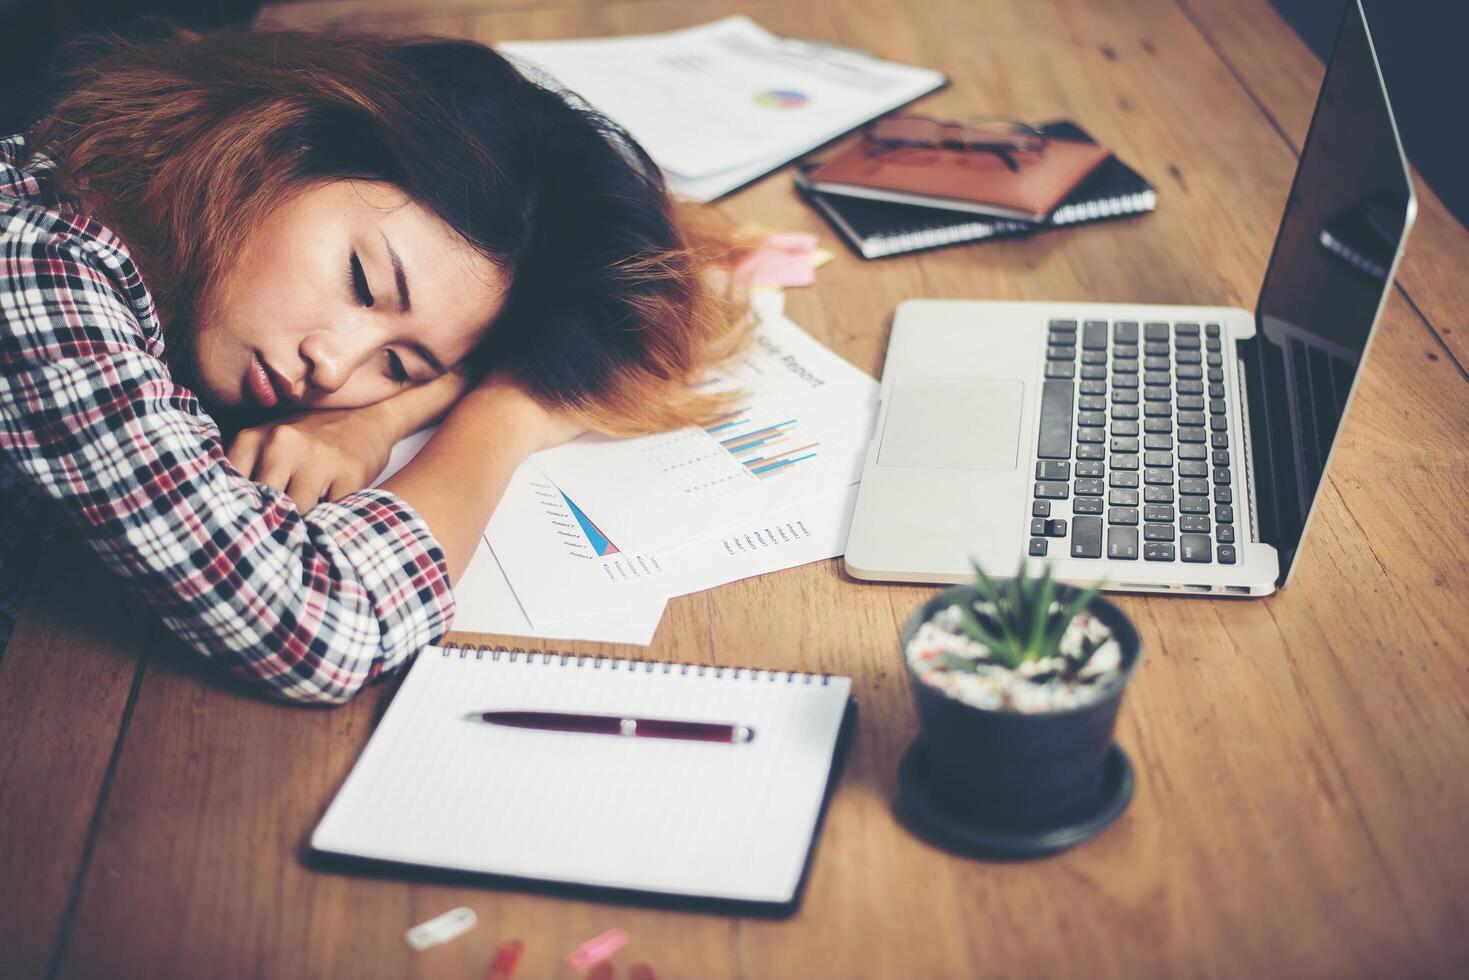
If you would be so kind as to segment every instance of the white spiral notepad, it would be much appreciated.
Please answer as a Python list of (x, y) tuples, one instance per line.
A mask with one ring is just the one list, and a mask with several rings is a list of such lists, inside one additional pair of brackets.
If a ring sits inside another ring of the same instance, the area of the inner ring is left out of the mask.
[[(825, 800), (850, 697), (850, 678), (617, 660), (547, 652), (446, 646), (427, 648), (419, 655), (364, 751), (312, 836), (312, 847), (322, 853), (579, 885), (794, 907)], [(466, 720), (467, 713), (497, 710), (549, 711), (733, 723), (754, 728), (755, 738), (745, 745), (524, 730)]]

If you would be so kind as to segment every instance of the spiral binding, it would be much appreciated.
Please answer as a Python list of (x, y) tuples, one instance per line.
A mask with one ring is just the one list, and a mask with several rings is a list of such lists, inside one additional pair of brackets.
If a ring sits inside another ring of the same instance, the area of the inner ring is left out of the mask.
[(626, 670), (635, 671), (641, 666), (645, 673), (656, 673), (660, 667), (663, 674), (671, 674), (677, 671), (680, 675), (709, 676), (717, 678), (777, 681), (829, 684), (832, 675), (745, 667), (729, 667), (672, 663), (635, 658), (617, 658), (513, 646), (448, 642), (436, 644), (444, 658), (457, 652), (460, 660), (467, 659), (472, 652), (475, 660), (484, 660), (488, 653), (490, 660), (549, 665), (557, 661), (564, 666), (574, 664), (578, 669), (590, 665), (592, 669)]

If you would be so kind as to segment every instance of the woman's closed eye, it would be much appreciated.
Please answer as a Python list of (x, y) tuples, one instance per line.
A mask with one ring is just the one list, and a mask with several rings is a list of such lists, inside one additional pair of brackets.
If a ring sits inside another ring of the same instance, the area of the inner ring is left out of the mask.
[(401, 360), (395, 352), (387, 350), (388, 372), (388, 376), (399, 383), (404, 384), (412, 380)]
[(354, 293), (357, 300), (362, 306), (371, 307), (375, 304), (375, 299), (368, 285), (366, 275), (357, 253), (353, 251), (350, 256), (347, 280), (350, 290)]

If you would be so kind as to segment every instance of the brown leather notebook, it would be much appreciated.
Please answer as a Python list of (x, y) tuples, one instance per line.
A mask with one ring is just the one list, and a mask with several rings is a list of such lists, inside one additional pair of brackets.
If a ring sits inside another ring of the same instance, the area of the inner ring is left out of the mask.
[(968, 212), (1032, 222), (1043, 222), (1067, 196), (1111, 155), (1105, 148), (1089, 143), (1052, 139), (1041, 153), (1017, 155), (1020, 171), (1010, 171), (999, 157), (989, 152), (933, 148), (903, 148), (872, 155), (869, 144), (859, 137), (840, 148), (837, 154), (808, 173), (809, 186), (823, 193)]

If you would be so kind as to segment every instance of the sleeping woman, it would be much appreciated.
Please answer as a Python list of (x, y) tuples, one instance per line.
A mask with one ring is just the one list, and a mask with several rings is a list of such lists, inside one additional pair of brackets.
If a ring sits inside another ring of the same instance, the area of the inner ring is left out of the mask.
[[(581, 103), (531, 81), (485, 46), (461, 40), (375, 38), (283, 31), (184, 36), (148, 43), (114, 42), (91, 59), (37, 127), (0, 142), (0, 572), (0, 648), (10, 634), (41, 537), (64, 522), (191, 647), (265, 693), (299, 701), (342, 702), (450, 629), (457, 581), (513, 472), (528, 455), (590, 429), (623, 435), (673, 428), (707, 417), (714, 405), (688, 383), (743, 341), (741, 311), (711, 275), (723, 245), (679, 213), (649, 158), (630, 138)], [(389, 481), (368, 490), (398, 438), (440, 421), (428, 445)]]

